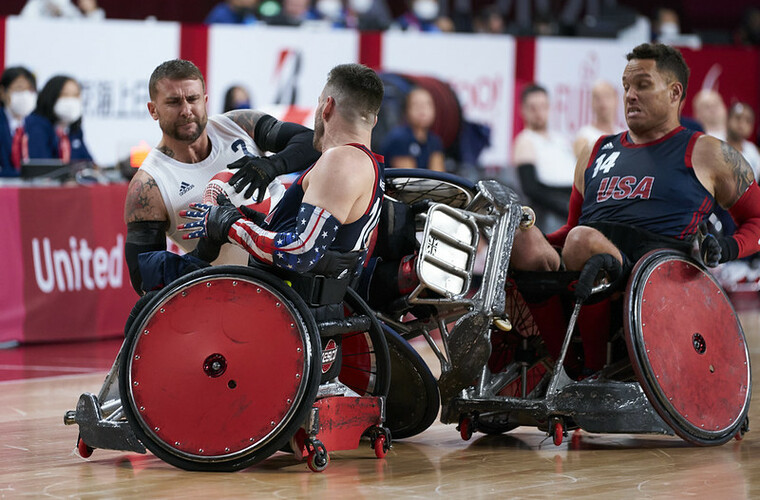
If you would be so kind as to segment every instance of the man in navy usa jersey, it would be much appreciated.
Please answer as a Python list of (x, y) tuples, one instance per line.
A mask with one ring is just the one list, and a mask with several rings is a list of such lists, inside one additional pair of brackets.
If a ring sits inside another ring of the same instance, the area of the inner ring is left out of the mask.
[[(756, 253), (760, 248), (760, 193), (750, 166), (734, 148), (719, 139), (681, 127), (679, 121), (680, 109), (686, 94), (689, 70), (679, 51), (666, 45), (645, 43), (636, 47), (627, 56), (628, 62), (622, 76), (625, 114), (628, 130), (617, 135), (603, 136), (581, 154), (576, 166), (567, 224), (545, 237), (535, 226), (516, 235), (511, 266), (525, 270), (558, 270), (562, 263), (567, 270), (581, 270), (591, 257), (624, 279), (636, 261), (653, 248), (673, 248), (690, 252), (701, 224), (718, 204), (729, 212), (738, 227), (733, 235), (719, 238), (709, 236), (701, 242), (700, 251), (706, 264), (710, 266)], [(583, 342), (586, 368), (594, 371), (603, 367), (606, 357), (606, 338), (610, 330), (600, 318), (594, 318), (589, 328), (579, 327)], [(556, 355), (563, 340), (544, 334), (548, 348)], [(576, 298), (585, 299), (590, 293), (591, 285), (578, 283)]]
[(538, 231), (522, 232), (515, 244), (515, 268), (553, 270), (560, 268), (560, 256), (550, 245), (561, 247), (561, 258), (567, 270), (580, 270), (592, 255), (609, 254), (626, 269), (649, 250), (661, 247), (689, 250), (700, 225), (717, 205), (727, 209), (738, 226), (733, 236), (707, 239), (702, 249), (705, 262), (712, 266), (760, 251), (760, 193), (749, 165), (735, 149), (721, 140), (681, 127), (679, 123), (680, 109), (686, 94), (689, 70), (679, 51), (667, 45), (644, 43), (627, 55), (628, 62), (622, 77), (626, 121), (629, 129), (619, 134), (601, 137), (593, 146), (582, 153), (576, 165), (574, 183), (567, 224), (544, 239)]
[(333, 302), (342, 298), (342, 285), (334, 288), (339, 293), (333, 293), (321, 284), (319, 291), (312, 287), (313, 283), (302, 279), (305, 273), (342, 281), (356, 275), (369, 246), (370, 236), (378, 221), (384, 189), (383, 159), (368, 149), (383, 95), (383, 84), (373, 70), (359, 64), (343, 64), (332, 69), (319, 99), (315, 115), (314, 146), (323, 156), (291, 186), (275, 209), (264, 219), (248, 219), (235, 208), (225, 203), (212, 207), (196, 204), (184, 216), (200, 220), (181, 225), (181, 229), (194, 231), (187, 234), (188, 238), (207, 237), (213, 241), (231, 242), (246, 249), (255, 261), (273, 266), (301, 292), (305, 292), (307, 301), (314, 305)]

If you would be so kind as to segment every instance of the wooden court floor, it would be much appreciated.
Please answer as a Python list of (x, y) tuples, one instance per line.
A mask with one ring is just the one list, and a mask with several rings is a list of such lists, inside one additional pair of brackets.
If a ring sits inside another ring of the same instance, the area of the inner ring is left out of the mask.
[[(25, 360), (30, 366), (55, 376), (0, 381), (0, 498), (321, 498), (358, 500), (388, 498), (603, 498), (607, 499), (674, 498), (745, 499), (760, 498), (760, 394), (755, 387), (750, 412), (750, 430), (741, 442), (733, 440), (719, 447), (697, 448), (674, 437), (581, 434), (557, 447), (542, 433), (533, 428), (521, 427), (501, 436), (474, 435), (471, 441), (462, 441), (454, 426), (437, 423), (423, 433), (404, 441), (396, 441), (385, 459), (376, 459), (368, 446), (348, 452), (334, 452), (327, 471), (317, 474), (287, 454), (276, 454), (257, 466), (235, 473), (198, 473), (179, 470), (152, 456), (97, 449), (89, 459), (80, 458), (74, 451), (78, 428), (63, 426), (63, 412), (74, 407), (81, 392), (97, 392), (119, 343), (111, 342), (96, 350), (101, 356), (90, 363), (81, 358), (82, 347), (66, 357), (77, 367), (46, 367), (52, 360)], [(750, 348), (756, 386), (760, 380), (760, 310), (740, 312)], [(0, 352), (0, 371), (14, 368), (3, 360)]]

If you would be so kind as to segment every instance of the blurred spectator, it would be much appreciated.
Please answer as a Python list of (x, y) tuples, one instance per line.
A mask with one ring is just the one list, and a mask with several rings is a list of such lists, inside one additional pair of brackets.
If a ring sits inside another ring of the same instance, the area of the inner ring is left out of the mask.
[(694, 117), (702, 126), (705, 133), (722, 140), (726, 140), (726, 129), (727, 111), (723, 99), (717, 91), (710, 89), (701, 89), (695, 96), (692, 103)]
[(474, 31), (478, 33), (499, 34), (505, 33), (505, 27), (504, 18), (500, 10), (497, 5), (491, 5), (482, 9), (477, 15), (474, 20), (473, 27)]
[(25, 117), (34, 110), (37, 101), (36, 78), (26, 67), (16, 66), (5, 69), (0, 77), (0, 177), (19, 175), (11, 160), (12, 140), (18, 128), (22, 128)]
[(229, 88), (225, 94), (224, 107), (223, 112), (226, 113), (226, 112), (238, 109), (252, 109), (252, 104), (249, 92), (245, 87), (238, 85), (234, 85)]
[(363, 31), (382, 31), (388, 29), (392, 21), (389, 8), (385, 0), (348, 0), (345, 18), (346, 27), (357, 29)]
[(513, 164), (517, 169), (522, 189), (538, 216), (545, 219), (541, 224), (542, 229), (549, 232), (560, 227), (567, 217), (569, 201), (574, 178), (575, 159), (570, 141), (561, 134), (548, 130), (550, 104), (547, 90), (540, 85), (531, 84), (522, 91), (520, 111), (525, 127), (516, 137), (513, 148)]
[(573, 147), (575, 156), (578, 157), (585, 147), (593, 147), (597, 139), (604, 135), (609, 135), (618, 132), (615, 123), (617, 115), (618, 95), (614, 86), (606, 81), (599, 81), (592, 87), (591, 96), (592, 122), (580, 128), (577, 134)]
[(96, 0), (78, 0), (76, 6), (69, 0), (27, 0), (19, 15), (28, 18), (83, 18), (98, 20), (105, 18), (105, 14), (103, 9), (99, 8)]
[(435, 106), (432, 95), (422, 87), (415, 87), (407, 95), (405, 100), (404, 113), (406, 123), (391, 130), (386, 137), (380, 151), (385, 157), (386, 166), (396, 168), (415, 168), (428, 169), (443, 172), (445, 171), (442, 139), (430, 130), (435, 120)]
[(751, 7), (745, 11), (740, 25), (737, 31), (736, 37), (738, 42), (745, 45), (760, 45), (760, 8), (756, 7)]
[(406, 12), (396, 19), (394, 25), (402, 30), (407, 31), (440, 32), (441, 30), (437, 23), (439, 17), (440, 9), (439, 4), (437, 0), (411, 0), (410, 7)]
[(266, 18), (267, 24), (283, 26), (299, 26), (305, 21), (316, 20), (320, 18), (315, 11), (310, 8), (310, 0), (282, 0), (281, 9), (276, 15)]
[(25, 118), (23, 134), (17, 133), (14, 138), (13, 148), (14, 164), (19, 165), (28, 159), (59, 159), (64, 163), (93, 160), (84, 142), (82, 127), (82, 111), (81, 88), (77, 81), (67, 76), (59, 75), (51, 78), (40, 91), (35, 110)]
[(732, 146), (743, 155), (753, 170), (757, 180), (760, 167), (760, 153), (756, 145), (748, 140), (754, 128), (755, 114), (752, 108), (745, 103), (737, 102), (731, 106), (728, 115), (726, 135), (726, 142)]
[(259, 21), (256, 16), (256, 9), (258, 5), (258, 0), (227, 0), (214, 6), (207, 16), (204, 21), (205, 24), (255, 24)]
[(679, 36), (681, 32), (679, 15), (674, 9), (668, 8), (657, 8), (654, 21), (652, 25), (653, 32), (652, 41), (659, 41), (663, 43), (668, 43), (669, 40)]

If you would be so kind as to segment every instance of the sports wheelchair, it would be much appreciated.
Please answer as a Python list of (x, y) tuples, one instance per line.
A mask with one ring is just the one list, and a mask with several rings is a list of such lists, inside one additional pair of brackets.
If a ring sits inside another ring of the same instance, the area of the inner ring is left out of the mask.
[[(98, 394), (81, 394), (76, 409), (65, 413), (64, 424), (79, 424), (78, 451), (85, 458), (98, 448), (146, 453), (146, 449), (170, 464), (188, 470), (213, 471), (235, 471), (260, 462), (280, 450), (291, 452), (300, 460), (305, 457), (309, 468), (318, 473), (329, 465), (329, 451), (355, 449), (365, 437), (379, 459), (385, 456), (391, 444), (391, 434), (383, 424), (390, 377), (390, 359), (385, 330), (358, 294), (349, 287), (339, 308), (343, 314), (319, 320), (313, 303), (305, 301), (287, 282), (268, 271), (252, 267), (220, 266), (197, 270), (180, 278), (159, 291), (144, 296), (136, 304), (126, 324), (124, 342)], [(396, 353), (411, 349), (398, 335), (390, 339)]]
[[(394, 206), (387, 211), (406, 214), (391, 218), (390, 227), (381, 228), (376, 254), (380, 261), (366, 296), (380, 319), (406, 339), (423, 336), (441, 364), (441, 376), (432, 382), (429, 370), (406, 363), (405, 375), (415, 383), (406, 383), (393, 372), (388, 408), (402, 405), (414, 409), (385, 421), (397, 439), (424, 431), (435, 419), (439, 402), (434, 386), (439, 387), (442, 423), (455, 423), (463, 439), (468, 440), (475, 431), (496, 435), (526, 424), (545, 431), (558, 446), (569, 430), (583, 429), (589, 432), (676, 435), (696, 445), (718, 445), (747, 432), (751, 382), (750, 360), (742, 327), (724, 291), (700, 261), (680, 251), (656, 249), (639, 260), (622, 286), (610, 283), (603, 265), (580, 272), (521, 273), (508, 269), (515, 233), (532, 224), (534, 216), (518, 203), (516, 193), (495, 181), (469, 182), (463, 179), (429, 172), (387, 171), (386, 199)], [(590, 331), (603, 347), (603, 367), (589, 374), (582, 366), (592, 353), (586, 341)], [(584, 301), (575, 300), (573, 291), (584, 275), (593, 293)], [(486, 257), (480, 280), (474, 271), (479, 245)], [(395, 277), (399, 279), (395, 294), (387, 293)]]

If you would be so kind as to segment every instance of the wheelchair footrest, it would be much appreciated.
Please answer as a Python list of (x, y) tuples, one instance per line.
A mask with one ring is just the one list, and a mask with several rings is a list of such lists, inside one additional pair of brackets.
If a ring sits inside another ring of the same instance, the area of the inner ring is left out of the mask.
[(81, 439), (91, 448), (131, 451), (144, 454), (147, 450), (137, 438), (126, 420), (103, 420), (99, 405), (96, 395), (85, 393), (80, 396), (77, 406), (75, 420), (79, 427)]

